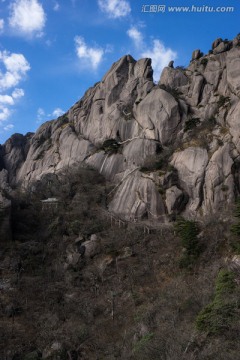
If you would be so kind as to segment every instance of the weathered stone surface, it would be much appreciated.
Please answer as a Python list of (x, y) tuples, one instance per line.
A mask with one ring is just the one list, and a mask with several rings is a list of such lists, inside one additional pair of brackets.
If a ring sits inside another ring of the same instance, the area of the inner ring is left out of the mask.
[(176, 136), (178, 126), (180, 122), (180, 116), (177, 102), (172, 95), (168, 92), (164, 90), (158, 88), (153, 90), (152, 90), (150, 94), (139, 104), (136, 113), (136, 117), (143, 130), (147, 130), (151, 131), (152, 138), (158, 140), (164, 145), (170, 144)]
[(238, 46), (240, 45), (240, 34), (239, 34), (233, 39), (232, 43), (233, 47)]
[(160, 195), (157, 190), (155, 185), (151, 179), (142, 176), (140, 172), (137, 170), (133, 172), (128, 171), (129, 175), (124, 174), (124, 179), (120, 185), (114, 198), (109, 206), (109, 210), (120, 215), (123, 218), (134, 220), (134, 219), (139, 220), (144, 218), (149, 219), (159, 219), (165, 214), (164, 205)]
[(227, 54), (226, 64), (227, 68), (227, 78), (228, 84), (233, 91), (236, 95), (240, 96), (240, 70), (239, 72), (240, 66), (240, 48), (238, 47), (234, 47), (234, 48), (230, 50)]
[(210, 212), (214, 213), (221, 210), (228, 204), (233, 202), (234, 198), (234, 183), (233, 179), (232, 170), (233, 161), (229, 153), (230, 151), (229, 144), (225, 144), (225, 145), (221, 147), (213, 154), (206, 169), (205, 181), (204, 186), (204, 198), (203, 209), (205, 214)]
[(48, 360), (56, 358), (54, 359), (56, 359), (60, 358), (62, 350), (63, 350), (63, 346), (60, 342), (56, 341), (51, 345), (51, 346), (45, 349), (44, 350), (42, 355), (42, 359)]
[(181, 69), (174, 69), (170, 67), (167, 67), (163, 69), (160, 79), (159, 84), (160, 85), (165, 85), (167, 89), (168, 88), (173, 88), (173, 89), (187, 85), (189, 81), (188, 78)]
[(212, 49), (215, 49), (219, 44), (223, 42), (222, 38), (217, 38), (212, 44)]
[[(240, 93), (240, 58), (239, 35), (232, 41), (223, 41), (219, 38), (213, 42), (213, 53), (200, 58), (200, 49), (193, 52), (193, 60), (186, 69), (173, 68), (171, 63), (163, 71), (158, 85), (154, 84), (152, 74), (151, 59), (135, 60), (128, 54), (112, 65), (101, 81), (88, 90), (82, 98), (65, 114), (57, 119), (41, 125), (35, 134), (20, 135), (16, 134), (0, 147), (0, 185), (4, 191), (11, 192), (10, 185), (27, 187), (34, 181), (43, 179), (48, 174), (57, 175), (62, 171), (82, 162), (97, 169), (107, 179), (116, 185), (109, 208), (115, 213), (126, 218), (164, 218), (166, 208), (168, 212), (183, 211), (181, 204), (189, 198), (184, 214), (207, 214), (211, 209), (218, 211), (227, 195), (229, 204), (240, 191), (240, 177), (238, 169), (240, 149), (240, 129), (239, 125), (240, 111), (239, 99)], [(103, 147), (104, 141), (111, 139), (119, 144), (116, 151), (107, 150)], [(195, 118), (199, 119), (199, 126), (191, 131), (186, 130), (185, 124)], [(142, 173), (145, 162), (150, 159), (157, 162), (148, 173)], [(169, 147), (172, 158), (163, 159), (159, 153)], [(167, 161), (176, 167), (177, 171), (170, 176)], [(157, 189), (160, 185), (166, 193), (166, 199), (161, 197)], [(229, 171), (232, 166), (233, 176)], [(214, 176), (214, 190), (212, 183)]]
[(228, 44), (230, 43), (223, 42), (222, 41), (219, 45), (214, 48), (213, 53), (214, 54), (218, 54), (224, 52), (228, 50), (230, 45)]
[(226, 118), (227, 122), (227, 123), (229, 126), (229, 131), (232, 136), (232, 140), (239, 152), (240, 150), (240, 136), (239, 138), (240, 130), (240, 125), (239, 121), (240, 115), (240, 102), (235, 100), (237, 99), (235, 97), (234, 102), (234, 103), (232, 107), (229, 111)]
[(100, 241), (95, 234), (92, 234), (90, 239), (82, 243), (81, 246), (85, 247), (85, 250), (84, 257), (88, 258), (92, 258), (93, 257), (99, 253), (100, 253), (101, 248), (100, 245)]
[(4, 167), (8, 170), (9, 178), (9, 182), (11, 183), (15, 183), (19, 169), (20, 169), (26, 159), (30, 144), (30, 141), (33, 135), (32, 133), (29, 133), (24, 136), (20, 134), (15, 134), (9, 139), (8, 139), (4, 145), (4, 153), (3, 157)]
[(203, 88), (204, 78), (202, 75), (198, 74), (199, 75), (193, 76), (192, 81), (192, 83), (189, 90), (188, 97), (189, 97), (188, 102), (189, 104), (190, 102), (191, 106), (197, 106), (200, 100), (201, 93)]
[(106, 154), (102, 151), (96, 153), (87, 159), (86, 163), (91, 166), (95, 168), (104, 176), (109, 180), (114, 180), (116, 174), (123, 172), (126, 168), (126, 164), (124, 161), (124, 156), (121, 154), (114, 154), (110, 155)]
[(167, 209), (169, 214), (172, 214), (174, 212), (178, 213), (179, 212), (184, 209), (184, 208), (186, 204), (186, 197), (185, 197), (183, 192), (175, 186), (172, 187), (166, 190), (166, 203)]
[(199, 59), (201, 56), (201, 52), (198, 48), (197, 50), (194, 50), (192, 54), (192, 59), (193, 61)]
[(200, 205), (202, 200), (202, 190), (204, 178), (205, 170), (208, 163), (208, 157), (207, 150), (202, 148), (196, 147), (190, 147), (185, 150), (174, 154), (171, 164), (178, 170), (178, 174), (180, 182), (181, 188), (185, 190), (189, 197), (189, 201), (187, 205), (186, 210), (189, 214), (196, 211)]

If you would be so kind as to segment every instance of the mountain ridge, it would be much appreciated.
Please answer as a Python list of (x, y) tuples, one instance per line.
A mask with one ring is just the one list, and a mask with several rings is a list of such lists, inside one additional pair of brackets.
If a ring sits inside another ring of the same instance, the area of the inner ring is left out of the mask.
[(240, 35), (232, 41), (216, 39), (208, 55), (203, 55), (200, 50), (194, 50), (189, 67), (185, 68), (175, 67), (171, 64), (163, 70), (158, 85), (153, 82), (151, 59), (134, 60), (130, 55), (123, 56), (119, 61), (115, 62), (100, 82), (89, 88), (81, 99), (69, 109), (67, 113), (55, 120), (49, 121), (41, 125), (35, 134), (29, 132), (25, 135), (15, 134), (2, 145), (0, 151), (1, 169), (7, 170), (9, 186), (21, 186), (25, 188), (49, 173), (56, 173), (75, 164), (83, 163), (96, 169), (115, 185), (116, 191), (109, 205), (109, 210), (126, 219), (144, 219), (168, 221), (169, 217), (180, 213), (189, 217), (199, 217), (213, 213), (233, 202), (239, 193), (239, 177), (240, 145), (239, 141), (240, 89)]

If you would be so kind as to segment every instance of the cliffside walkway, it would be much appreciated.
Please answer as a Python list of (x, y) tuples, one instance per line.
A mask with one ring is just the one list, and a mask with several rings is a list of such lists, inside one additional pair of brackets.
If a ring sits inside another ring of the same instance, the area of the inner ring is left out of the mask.
[[(143, 230), (144, 234), (149, 234), (152, 232), (160, 231), (163, 235), (163, 231), (173, 229), (173, 225), (170, 223), (164, 223), (159, 221), (153, 220), (141, 220), (137, 218), (135, 218), (128, 220), (121, 217), (113, 213), (106, 209), (102, 208), (101, 207), (101, 212), (105, 218), (106, 218), (111, 222), (111, 226), (126, 227), (132, 227), (139, 228)], [(162, 218), (163, 221), (163, 215), (161, 218)]]

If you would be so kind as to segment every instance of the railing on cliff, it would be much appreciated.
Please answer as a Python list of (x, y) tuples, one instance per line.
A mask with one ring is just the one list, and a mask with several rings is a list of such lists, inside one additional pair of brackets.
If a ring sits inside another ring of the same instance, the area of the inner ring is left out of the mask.
[(160, 231), (162, 235), (163, 231), (164, 230), (168, 230), (173, 228), (173, 224), (169, 223), (160, 222), (160, 217), (163, 221), (164, 219), (164, 215), (158, 216), (158, 221), (148, 220), (143, 220), (140, 218), (135, 217), (131, 219), (126, 219), (106, 209), (102, 208), (101, 209), (101, 213), (111, 222), (111, 226), (126, 227), (134, 227), (143, 229), (144, 234), (149, 234), (154, 231)]

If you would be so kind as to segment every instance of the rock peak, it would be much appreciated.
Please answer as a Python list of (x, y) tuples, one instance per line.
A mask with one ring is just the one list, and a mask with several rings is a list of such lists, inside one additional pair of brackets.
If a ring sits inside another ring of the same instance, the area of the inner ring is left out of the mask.
[(64, 168), (83, 163), (94, 167), (115, 185), (112, 201), (108, 204), (111, 211), (125, 218), (137, 219), (146, 218), (157, 221), (162, 221), (170, 215), (181, 213), (187, 216), (200, 216), (215, 212), (227, 204), (231, 204), (240, 192), (239, 168), (240, 160), (240, 129), (239, 125), (240, 111), (240, 35), (231, 41), (218, 38), (213, 42), (212, 49), (208, 55), (202, 54), (200, 50), (195, 50), (190, 65), (186, 68), (169, 66), (164, 68), (158, 85), (153, 83), (151, 60), (147, 58), (136, 61), (131, 55), (125, 55), (112, 65), (101, 81), (88, 90), (83, 97), (67, 113), (55, 120), (42, 124), (35, 134), (20, 135), (15, 133), (0, 149), (1, 169), (7, 170), (10, 184), (27, 187), (34, 181), (42, 179), (46, 174), (53, 173), (57, 176)]

